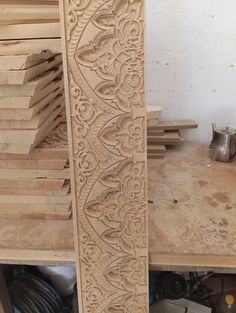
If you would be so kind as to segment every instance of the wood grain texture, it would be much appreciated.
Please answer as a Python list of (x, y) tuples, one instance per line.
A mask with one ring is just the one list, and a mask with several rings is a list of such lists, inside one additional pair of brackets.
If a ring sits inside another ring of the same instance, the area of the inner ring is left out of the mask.
[(48, 39), (39, 39), (23, 40), (25, 39), (19, 40), (16, 39), (4, 41), (0, 41), (0, 55), (7, 55), (26, 54), (37, 54), (42, 52), (43, 51), (48, 50), (52, 52), (53, 53), (61, 53), (61, 39), (59, 38), (53, 38)]
[(148, 270), (146, 170), (146, 114), (144, 88), (144, 0), (87, 0), (83, 1), (60, 1), (64, 23), (63, 29), (64, 43), (64, 61), (66, 81), (68, 118), (74, 213), (75, 221), (76, 257), (78, 268), (78, 289), (80, 293), (80, 313), (137, 312), (148, 313), (148, 298), (147, 294)]

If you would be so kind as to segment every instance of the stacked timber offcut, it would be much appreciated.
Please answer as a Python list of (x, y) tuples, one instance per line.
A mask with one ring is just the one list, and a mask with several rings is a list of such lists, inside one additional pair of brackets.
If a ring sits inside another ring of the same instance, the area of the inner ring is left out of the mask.
[(69, 219), (71, 215), (71, 205), (70, 182), (69, 166), (68, 145), (66, 126), (66, 122), (61, 122), (34, 150), (31, 154), (24, 155), (20, 154), (0, 154), (0, 218), (29, 219), (50, 219), (61, 220)]
[(184, 139), (179, 132), (184, 129), (193, 129), (198, 127), (197, 123), (192, 120), (187, 120), (165, 121), (160, 121), (154, 118), (155, 119), (148, 119), (147, 124), (147, 151), (149, 159), (163, 159), (165, 155), (166, 150), (166, 146), (179, 145), (184, 144)]
[(62, 58), (61, 54), (53, 54), (49, 51), (45, 51), (37, 54), (13, 55), (2, 55), (0, 50), (0, 153), (7, 153), (28, 154), (62, 121), (64, 108), (64, 90), (63, 79)]

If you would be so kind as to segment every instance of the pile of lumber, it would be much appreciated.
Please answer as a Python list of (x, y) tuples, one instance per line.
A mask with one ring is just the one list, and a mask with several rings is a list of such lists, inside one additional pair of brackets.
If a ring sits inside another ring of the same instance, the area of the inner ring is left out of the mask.
[(180, 133), (180, 130), (187, 129), (193, 129), (198, 127), (197, 123), (192, 120), (187, 120), (165, 121), (161, 121), (154, 119), (148, 119), (147, 124), (147, 151), (149, 159), (163, 159), (165, 155), (166, 150), (166, 146), (179, 145), (184, 143), (184, 140)]
[(65, 122), (61, 122), (56, 129), (50, 133), (38, 147), (29, 155), (15, 154), (0, 154), (0, 218), (29, 219), (52, 219), (61, 220), (69, 219), (71, 215), (70, 175), (69, 170), (68, 142)]
[(64, 117), (64, 92), (62, 60), (62, 55), (53, 53), (46, 51), (36, 54), (12, 55), (2, 55), (0, 50), (0, 153), (9, 153), (28, 154), (61, 122)]
[(50, 0), (52, 1), (34, 0), (3, 0), (0, 4), (0, 40), (35, 38), (55, 38), (60, 37), (60, 24), (59, 5), (58, 1)]

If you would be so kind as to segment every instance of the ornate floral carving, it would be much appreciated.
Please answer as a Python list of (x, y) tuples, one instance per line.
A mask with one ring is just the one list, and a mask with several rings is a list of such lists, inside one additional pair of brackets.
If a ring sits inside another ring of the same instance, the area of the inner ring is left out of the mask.
[(139, 0), (129, 1), (116, 1), (112, 9), (103, 10), (96, 15), (93, 20), (94, 25), (103, 30), (88, 44), (79, 48), (76, 53), (76, 59), (81, 65), (89, 68), (96, 73), (101, 80), (95, 88), (95, 93), (112, 107), (117, 107), (123, 111), (130, 112), (132, 108), (144, 107), (144, 69), (143, 46), (143, 20), (141, 16), (142, 4)]
[(140, 191), (145, 190), (145, 173), (144, 164), (141, 162), (134, 163), (129, 161), (120, 164), (115, 168), (113, 168), (105, 173), (98, 182), (106, 187), (105, 191), (95, 200), (88, 203), (85, 208), (85, 212), (88, 216), (90, 218), (96, 219), (103, 224), (102, 230), (104, 230), (100, 235), (107, 244), (111, 245), (115, 248), (129, 254), (135, 253), (137, 248), (146, 248), (146, 210), (145, 193)]
[(71, 137), (69, 141), (73, 154), (70, 159), (74, 174), (74, 218), (76, 219), (79, 238), (76, 242), (79, 274), (78, 289), (81, 293), (80, 309), (81, 313), (148, 313), (147, 278), (148, 271), (146, 187), (145, 114), (144, 87), (144, 24), (143, 17), (144, 9), (143, 0), (60, 0), (64, 10), (66, 41), (66, 50), (65, 59), (68, 72), (66, 76), (69, 87), (69, 99), (67, 106), (70, 117)]
[(112, 126), (106, 125), (105, 129), (102, 131), (100, 137), (102, 141), (107, 147), (112, 146), (119, 151), (119, 155), (130, 157), (134, 153), (140, 152), (144, 152), (145, 148), (144, 137), (143, 139), (144, 127), (145, 123), (144, 118), (133, 118), (128, 114), (124, 114), (118, 118), (115, 118), (108, 123)]

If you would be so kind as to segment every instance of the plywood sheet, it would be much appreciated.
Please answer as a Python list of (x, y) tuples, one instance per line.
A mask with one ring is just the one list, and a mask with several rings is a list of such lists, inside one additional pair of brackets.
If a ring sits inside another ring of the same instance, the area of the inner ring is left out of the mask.
[(146, 167), (146, 117), (144, 85), (144, 1), (104, 0), (92, 0), (90, 1), (73, 3), (65, 1), (60, 2), (64, 23), (64, 58), (66, 83), (70, 154), (72, 174), (73, 203), (75, 220), (76, 258), (78, 269), (78, 289), (81, 294), (79, 301), (81, 313), (94, 312), (98, 313), (111, 312), (148, 312), (148, 269)]

